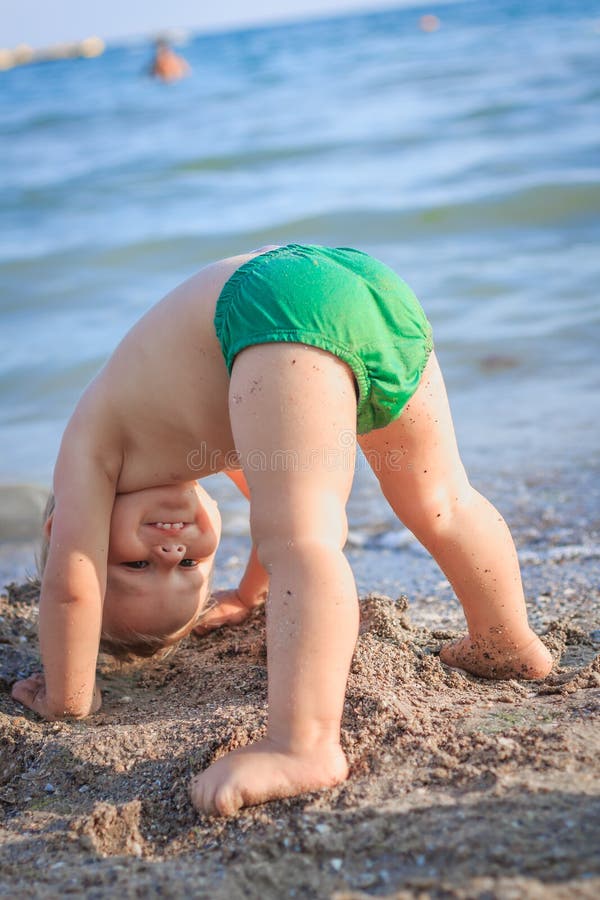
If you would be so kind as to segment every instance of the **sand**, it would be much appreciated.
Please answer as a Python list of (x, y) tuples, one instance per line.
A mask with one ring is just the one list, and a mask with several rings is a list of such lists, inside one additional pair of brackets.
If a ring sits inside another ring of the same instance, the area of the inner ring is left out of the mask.
[(36, 668), (36, 587), (12, 585), (1, 600), (0, 733), (0, 897), (193, 897), (229, 900), (240, 898), (482, 898), (563, 898), (600, 896), (600, 632), (564, 616), (548, 625), (544, 639), (557, 660), (557, 668), (545, 682), (487, 682), (443, 667), (437, 654), (441, 643), (456, 633), (411, 625), (408, 599), (373, 594), (361, 599), (362, 625), (348, 686), (342, 738), (351, 764), (351, 779), (335, 789), (246, 810), (229, 820), (212, 820), (195, 814), (186, 795), (190, 776), (224, 753), (261, 735), (265, 721), (266, 661), (263, 611), (241, 626), (188, 641), (169, 659), (133, 667), (102, 662), (103, 709), (94, 717), (78, 723), (45, 723), (10, 701), (10, 683)]

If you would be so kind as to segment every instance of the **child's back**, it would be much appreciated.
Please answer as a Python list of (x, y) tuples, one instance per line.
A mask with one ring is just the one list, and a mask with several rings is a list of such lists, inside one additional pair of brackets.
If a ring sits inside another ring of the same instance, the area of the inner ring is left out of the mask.
[(148, 312), (128, 333), (82, 398), (71, 427), (84, 429), (87, 433), (96, 428), (109, 437), (121, 461), (116, 491), (122, 493), (203, 477), (224, 467), (225, 456), (232, 457), (235, 448), (229, 424), (228, 407), (229, 378), (213, 322), (217, 300), (225, 282), (238, 267), (261, 251), (226, 259), (207, 267), (174, 290)]

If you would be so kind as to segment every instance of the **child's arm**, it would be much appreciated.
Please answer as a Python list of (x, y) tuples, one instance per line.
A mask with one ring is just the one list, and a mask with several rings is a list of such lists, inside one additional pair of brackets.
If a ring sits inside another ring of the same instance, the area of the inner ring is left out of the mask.
[(14, 697), (46, 718), (83, 717), (99, 707), (100, 699), (95, 683), (95, 672), (101, 629), (103, 599), (105, 593), (110, 522), (119, 468), (90, 440), (81, 440), (72, 427), (65, 436), (55, 471), (55, 508), (51, 528), (50, 550), (43, 578), (40, 602), (39, 633), (44, 680), (35, 684), (30, 678), (16, 684), (13, 690)]
[[(268, 593), (269, 575), (259, 561), (255, 546), (253, 545), (246, 569), (237, 589), (217, 591), (212, 595), (216, 602), (214, 606), (208, 610), (198, 626), (194, 629), (195, 633), (202, 634), (226, 624), (238, 624), (244, 621), (255, 607), (262, 605), (265, 601)], [(226, 470), (225, 474), (229, 477), (249, 501), (250, 497), (249, 490), (243, 471), (239, 470)]]

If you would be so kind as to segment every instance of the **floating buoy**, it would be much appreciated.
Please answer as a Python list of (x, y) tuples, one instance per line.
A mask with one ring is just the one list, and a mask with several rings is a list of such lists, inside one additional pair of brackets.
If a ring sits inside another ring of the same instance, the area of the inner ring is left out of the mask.
[(435, 15), (431, 14), (426, 14), (421, 17), (419, 21), (419, 26), (421, 30), (427, 33), (431, 33), (437, 31), (440, 27), (441, 23), (439, 18)]

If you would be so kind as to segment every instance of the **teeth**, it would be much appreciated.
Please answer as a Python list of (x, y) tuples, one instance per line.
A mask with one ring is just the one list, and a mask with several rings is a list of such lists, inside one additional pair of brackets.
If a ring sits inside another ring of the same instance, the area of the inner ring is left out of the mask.
[(155, 522), (156, 527), (163, 529), (182, 529), (185, 523), (181, 522), (170, 523), (164, 522)]

